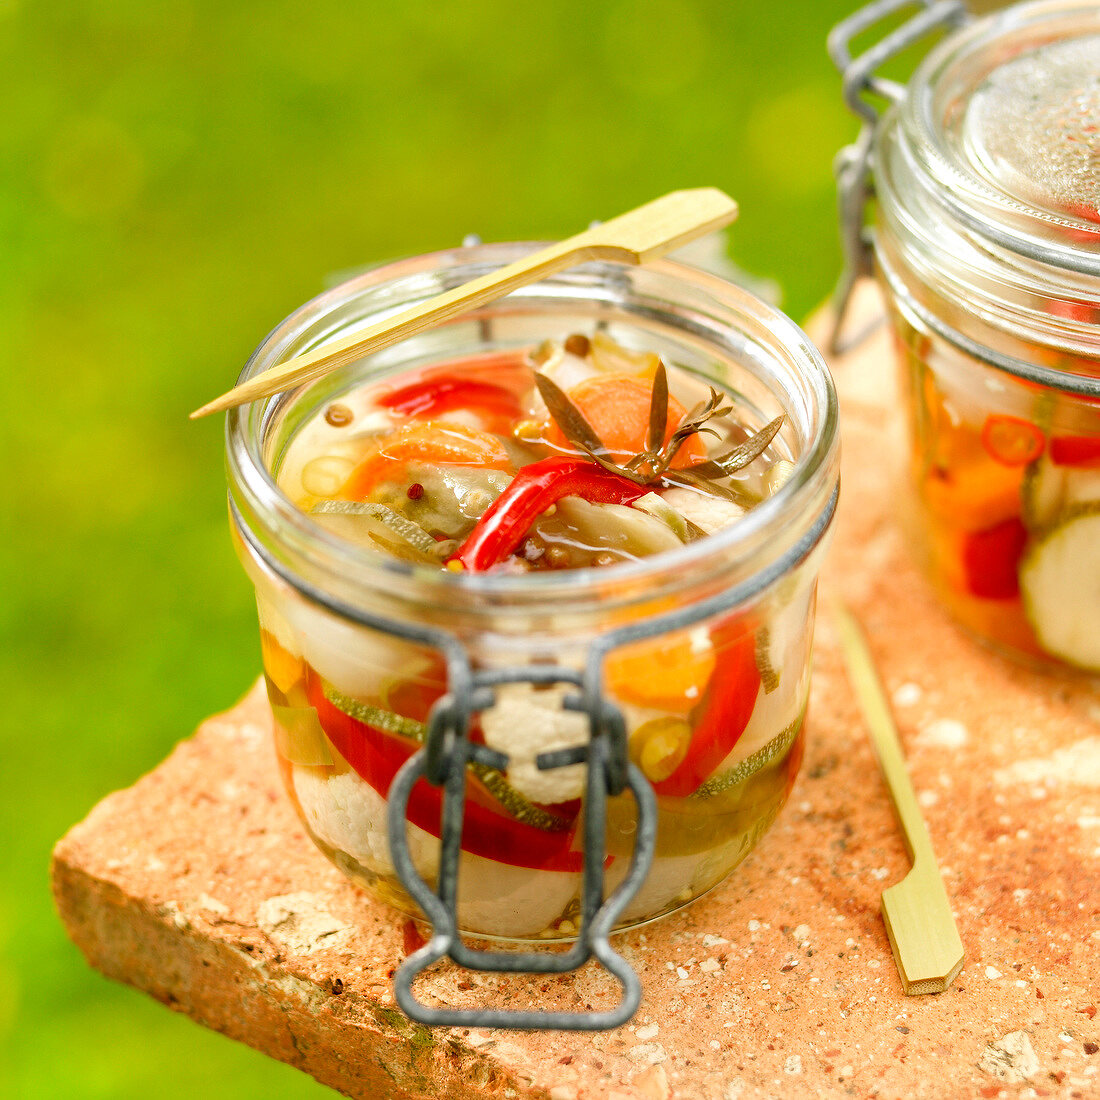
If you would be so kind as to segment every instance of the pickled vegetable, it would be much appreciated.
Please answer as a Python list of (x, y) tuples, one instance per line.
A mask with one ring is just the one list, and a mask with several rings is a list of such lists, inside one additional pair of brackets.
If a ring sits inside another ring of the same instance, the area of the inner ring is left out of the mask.
[[(316, 524), (364, 551), (421, 568), (468, 573), (610, 568), (671, 552), (728, 528), (785, 484), (795, 470), (780, 448), (781, 417), (760, 426), (739, 417), (733, 401), (649, 353), (622, 348), (601, 332), (514, 353), (462, 360), (343, 394), (296, 434), (278, 471), (281, 487)], [(809, 602), (794, 588), (779, 606), (793, 609), (791, 630), (769, 633), (767, 615), (732, 614), (620, 648), (605, 658), (605, 691), (625, 715), (629, 754), (654, 786), (660, 806), (657, 864), (623, 920), (647, 919), (707, 890), (748, 852), (787, 796), (799, 756)], [(289, 788), (313, 837), (346, 872), (394, 904), (409, 908), (385, 842), (385, 802), (396, 771), (424, 744), (431, 711), (447, 691), (440, 655), (290, 602), (263, 644), (278, 748)], [(497, 935), (568, 935), (576, 920), (582, 863), (585, 766), (537, 767), (540, 753), (587, 744), (588, 717), (564, 708), (568, 686), (507, 683), (495, 687), (491, 704), (474, 716), (469, 735), (508, 757), (505, 771), (469, 764), (461, 847), (459, 915), (471, 931)], [(429, 882), (437, 875), (442, 791), (421, 780), (409, 800), (407, 837), (415, 865)], [(607, 880), (609, 889), (625, 872), (632, 848), (630, 796), (618, 796), (609, 803)]]

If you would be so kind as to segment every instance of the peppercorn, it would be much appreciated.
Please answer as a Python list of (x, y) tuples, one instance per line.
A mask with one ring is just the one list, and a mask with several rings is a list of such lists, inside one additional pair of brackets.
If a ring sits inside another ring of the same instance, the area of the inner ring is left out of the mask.
[(334, 403), (326, 408), (324, 415), (326, 422), (333, 427), (342, 427), (351, 423), (354, 418), (354, 414), (348, 406), (338, 403)]
[(587, 336), (578, 333), (574, 333), (567, 337), (563, 345), (566, 352), (580, 358), (587, 358), (590, 350), (590, 342)]

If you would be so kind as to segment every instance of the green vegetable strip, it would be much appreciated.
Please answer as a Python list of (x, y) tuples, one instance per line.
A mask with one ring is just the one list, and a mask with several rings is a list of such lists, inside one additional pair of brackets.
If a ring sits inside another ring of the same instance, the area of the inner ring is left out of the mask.
[(745, 781), (754, 773), (774, 761), (789, 749), (795, 740), (804, 720), (804, 711), (798, 718), (764, 746), (740, 762), (728, 771), (711, 777), (691, 794), (690, 798), (708, 798), (723, 792)]
[(572, 827), (572, 821), (560, 817), (531, 802), (505, 780), (501, 772), (486, 765), (474, 762), (468, 765), (470, 769), (504, 808), (513, 816), (524, 823), (551, 832), (562, 832)]
[(755, 651), (755, 660), (765, 694), (770, 694), (779, 687), (780, 675), (772, 665), (770, 655), (770, 630), (765, 626), (760, 628), (756, 636)]
[(427, 727), (422, 723), (376, 706), (359, 701), (342, 694), (326, 682), (323, 687), (323, 694), (330, 703), (347, 715), (382, 732), (421, 742), (426, 740)]
[(440, 545), (422, 527), (385, 505), (375, 503), (338, 500), (328, 500), (317, 503), (311, 511), (315, 514), (366, 516), (377, 520), (401, 537), (418, 550), (430, 556), (441, 557)]
[[(499, 770), (472, 761), (468, 767), (507, 812), (522, 822), (547, 831), (566, 831), (573, 823), (531, 802), (507, 782)], [(428, 730), (425, 724), (371, 704), (365, 703), (342, 694), (326, 682), (322, 692), (329, 702), (348, 716), (383, 732), (424, 743)]]

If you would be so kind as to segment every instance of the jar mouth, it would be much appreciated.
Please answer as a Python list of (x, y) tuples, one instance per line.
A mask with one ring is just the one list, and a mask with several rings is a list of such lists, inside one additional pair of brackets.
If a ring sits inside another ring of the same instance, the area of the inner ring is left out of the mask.
[[(354, 376), (345, 374), (230, 410), (226, 422), (226, 448), (231, 498), (237, 521), (252, 542), (285, 567), (279, 571), (355, 605), (369, 592), (429, 607), (479, 613), (519, 607), (582, 607), (594, 600), (604, 605), (653, 599), (655, 594), (761, 571), (828, 508), (835, 487), (838, 420), (836, 394), (824, 359), (792, 320), (745, 291), (697, 269), (664, 259), (638, 268), (604, 262), (587, 263), (511, 293), (508, 297), (353, 365)], [(780, 490), (730, 526), (696, 542), (640, 560), (593, 568), (520, 574), (456, 573), (377, 556), (331, 533), (302, 512), (280, 488), (272, 471), (274, 438), (290, 433), (341, 386), (454, 356), (455, 342), (476, 342), (487, 329), (508, 328), (511, 336), (577, 313), (606, 324), (631, 327), (700, 358), (713, 360), (758, 383), (754, 392), (737, 388), (759, 408), (769, 401), (788, 417), (782, 435), (794, 461), (794, 473)], [(253, 353), (239, 376), (242, 382), (285, 359), (329, 342), (542, 247), (533, 242), (473, 246), (415, 257), (369, 271), (319, 295), (278, 324)]]
[(937, 217), (948, 220), (959, 233), (980, 238), (990, 246), (1067, 273), (1100, 277), (1100, 173), (1096, 167), (1100, 136), (1100, 10), (1092, 0), (1039, 0), (990, 15), (951, 35), (930, 53), (911, 79), (907, 96), (898, 110), (897, 124), (904, 132), (913, 179)]

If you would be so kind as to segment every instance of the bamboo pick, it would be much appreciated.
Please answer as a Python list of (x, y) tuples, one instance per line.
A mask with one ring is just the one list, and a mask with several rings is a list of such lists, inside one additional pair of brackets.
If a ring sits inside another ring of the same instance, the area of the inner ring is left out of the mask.
[(872, 738), (903, 833), (912, 868), (903, 879), (883, 892), (881, 900), (884, 921), (905, 994), (940, 993), (948, 988), (963, 966), (964, 952), (930, 840), (905, 763), (898, 733), (869, 649), (856, 619), (836, 598), (830, 606), (840, 637), (841, 647), (850, 680)]
[(432, 298), (364, 330), (276, 366), (243, 383), (190, 414), (193, 419), (274, 394), (321, 377), (328, 372), (477, 307), (482, 306), (540, 278), (590, 260), (611, 260), (629, 264), (642, 264), (663, 255), (681, 245), (732, 222), (738, 214), (737, 203), (717, 188), (702, 188), (671, 193), (479, 278)]

